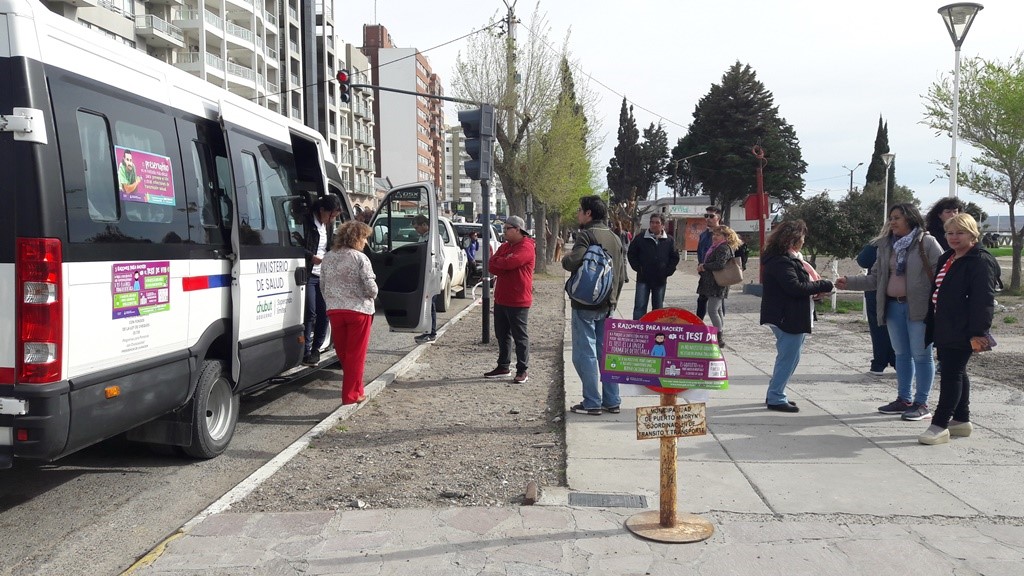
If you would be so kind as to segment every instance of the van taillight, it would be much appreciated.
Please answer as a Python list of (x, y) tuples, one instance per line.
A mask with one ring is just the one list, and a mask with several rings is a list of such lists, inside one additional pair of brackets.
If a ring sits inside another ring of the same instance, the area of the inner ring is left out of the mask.
[(62, 254), (60, 240), (48, 238), (17, 238), (16, 243), (16, 372), (16, 383), (45, 383), (59, 381), (61, 377), (62, 343), (62, 305), (61, 301), (62, 267)]

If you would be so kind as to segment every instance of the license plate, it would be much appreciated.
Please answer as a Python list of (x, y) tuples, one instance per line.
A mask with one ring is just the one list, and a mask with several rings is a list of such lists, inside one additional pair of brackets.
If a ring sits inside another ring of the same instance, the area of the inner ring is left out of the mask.
[(0, 415), (23, 415), (27, 414), (28, 401), (12, 398), (4, 398), (0, 397)]

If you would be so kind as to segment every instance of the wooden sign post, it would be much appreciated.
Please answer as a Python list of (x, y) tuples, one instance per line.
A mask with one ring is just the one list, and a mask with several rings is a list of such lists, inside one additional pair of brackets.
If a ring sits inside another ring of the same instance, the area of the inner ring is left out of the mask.
[[(642, 322), (656, 322), (660, 325), (638, 326), (623, 325), (618, 333), (615, 324), (606, 328), (604, 378), (621, 379), (621, 383), (642, 384), (660, 393), (660, 406), (637, 407), (637, 440), (659, 438), (660, 442), (660, 510), (637, 513), (626, 520), (626, 528), (640, 537), (666, 543), (686, 543), (706, 540), (714, 534), (712, 523), (699, 515), (677, 512), (677, 438), (707, 434), (705, 403), (677, 404), (677, 394), (688, 388), (723, 389), (727, 387), (727, 371), (715, 335), (706, 332), (682, 330), (663, 325), (703, 325), (701, 321), (688, 311), (677, 309), (663, 309), (650, 312), (642, 318)], [(654, 328), (653, 344), (644, 334)]]

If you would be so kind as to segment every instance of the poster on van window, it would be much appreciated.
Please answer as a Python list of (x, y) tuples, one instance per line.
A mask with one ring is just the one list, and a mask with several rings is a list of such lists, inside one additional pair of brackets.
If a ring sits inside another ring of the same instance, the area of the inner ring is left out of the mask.
[(118, 164), (117, 172), (119, 189), (122, 201), (146, 203), (169, 206), (175, 206), (173, 179), (170, 158), (138, 150), (115, 146), (115, 154)]
[(170, 309), (169, 294), (169, 261), (150, 262), (115, 263), (112, 268), (113, 319), (129, 318), (167, 311)]

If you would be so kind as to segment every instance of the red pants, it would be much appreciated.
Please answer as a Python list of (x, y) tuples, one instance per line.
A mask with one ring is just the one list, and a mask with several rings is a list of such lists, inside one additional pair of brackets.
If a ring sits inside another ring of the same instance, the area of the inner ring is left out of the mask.
[(331, 327), (331, 333), (336, 353), (340, 360), (343, 371), (342, 404), (357, 404), (365, 395), (363, 379), (366, 359), (373, 317), (372, 315), (350, 310), (328, 310), (327, 314)]

